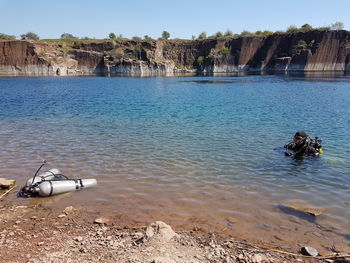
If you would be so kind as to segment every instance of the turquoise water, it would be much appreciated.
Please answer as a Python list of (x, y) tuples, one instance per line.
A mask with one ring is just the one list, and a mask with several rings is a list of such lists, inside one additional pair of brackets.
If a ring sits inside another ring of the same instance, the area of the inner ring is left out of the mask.
[[(277, 206), (284, 202), (295, 201), (305, 203), (309, 206), (326, 209), (325, 222), (330, 222), (341, 232), (348, 232), (349, 227), (350, 161), (350, 76), (330, 77), (266, 76), (247, 76), (152, 78), (63, 77), (57, 78), (0, 78), (0, 141), (1, 177), (11, 177), (22, 183), (33, 174), (43, 158), (50, 162), (48, 166), (60, 168), (64, 174), (75, 177), (96, 177), (100, 185), (94, 190), (74, 195), (71, 200), (100, 206), (108, 209), (132, 214), (138, 212), (146, 217), (149, 212), (169, 213), (175, 216), (211, 216), (210, 223), (217, 220), (220, 224), (231, 217), (252, 218), (251, 213), (268, 218), (284, 213)], [(298, 161), (284, 156), (282, 152), (274, 149), (288, 142), (297, 130), (304, 130), (311, 135), (322, 137), (325, 152), (323, 157)], [(256, 209), (263, 207), (266, 213)]]

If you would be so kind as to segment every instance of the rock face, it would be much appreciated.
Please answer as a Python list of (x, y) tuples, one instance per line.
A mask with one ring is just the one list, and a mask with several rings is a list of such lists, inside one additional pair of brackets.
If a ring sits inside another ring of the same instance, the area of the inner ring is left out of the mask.
[(267, 37), (256, 36), (233, 39), (209, 39), (203, 40), (135, 41), (131, 40), (117, 41), (91, 42), (77, 41), (72, 43), (58, 42), (4, 41), (0, 42), (0, 75), (94, 75), (98, 74), (125, 75), (170, 75), (178, 73), (210, 73), (260, 72), (267, 71), (271, 72), (306, 71), (350, 71), (350, 32), (342, 30), (338, 31), (315, 31), (289, 34), (276, 33)]

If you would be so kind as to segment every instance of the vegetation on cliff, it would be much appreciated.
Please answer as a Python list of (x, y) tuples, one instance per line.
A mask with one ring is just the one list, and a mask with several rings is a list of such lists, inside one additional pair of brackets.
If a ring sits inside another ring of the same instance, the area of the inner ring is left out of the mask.
[[(254, 36), (268, 36), (277, 33), (281, 34), (286, 33), (290, 33), (309, 32), (314, 30), (323, 31), (329, 31), (344, 30), (344, 23), (339, 21), (328, 26), (320, 27), (313, 27), (309, 24), (305, 24), (300, 27), (293, 25), (289, 26), (286, 31), (277, 31), (273, 32), (268, 30), (259, 30), (255, 32), (244, 30), (239, 34), (234, 34), (232, 30), (227, 29), (225, 33), (219, 31), (212, 35), (207, 36), (207, 32), (203, 31), (198, 36), (192, 35), (192, 40), (215, 39), (236, 38)], [(89, 41), (114, 40), (116, 39), (121, 40), (130, 40), (124, 37), (120, 34), (116, 35), (113, 31), (104, 39), (100, 39), (85, 37), (80, 38), (69, 33), (63, 33), (60, 37), (60, 39), (43, 39), (46, 41), (57, 41), (62, 40), (60, 41), (78, 40), (76, 39)], [(36, 33), (28, 32), (19, 36), (21, 40), (38, 40), (41, 38)], [(16, 36), (0, 33), (0, 40), (13, 40), (17, 39)], [(158, 40), (170, 40), (170, 34), (168, 31), (164, 30)], [(153, 40), (153, 38), (146, 34), (143, 38), (138, 36), (132, 37), (132, 40), (138, 40), (136, 41), (147, 40)], [(179, 40), (178, 38), (173, 40)]]

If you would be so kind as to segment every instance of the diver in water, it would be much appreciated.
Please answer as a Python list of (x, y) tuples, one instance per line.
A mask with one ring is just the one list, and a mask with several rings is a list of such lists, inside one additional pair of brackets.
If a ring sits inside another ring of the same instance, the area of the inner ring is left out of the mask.
[(303, 131), (299, 131), (297, 132), (296, 132), (293, 138), (293, 142), (290, 143), (285, 145), (284, 148), (285, 148), (292, 151), (286, 151), (285, 154), (287, 156), (292, 156), (294, 151), (294, 157), (311, 156), (317, 156), (323, 153), (322, 147), (321, 144), (322, 141), (316, 137), (314, 139), (310, 137)]

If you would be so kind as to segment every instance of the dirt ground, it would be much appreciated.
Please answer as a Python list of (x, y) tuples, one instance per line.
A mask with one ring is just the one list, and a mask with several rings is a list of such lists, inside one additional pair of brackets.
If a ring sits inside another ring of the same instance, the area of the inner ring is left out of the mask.
[(68, 207), (62, 211), (42, 206), (21, 206), (0, 200), (0, 262), (11, 262), (15, 263), (29, 262), (33, 263), (44, 262), (89, 262), (168, 263), (181, 262), (185, 263), (196, 262), (254, 262), (258, 263), (267, 262), (349, 262), (350, 258), (335, 253), (326, 257), (310, 257), (286, 252), (276, 248), (259, 247), (219, 233), (204, 233), (195, 228), (191, 231), (173, 231), (171, 227), (162, 222), (155, 222), (147, 226), (138, 222), (132, 223), (121, 216), (104, 217), (96, 212)]

